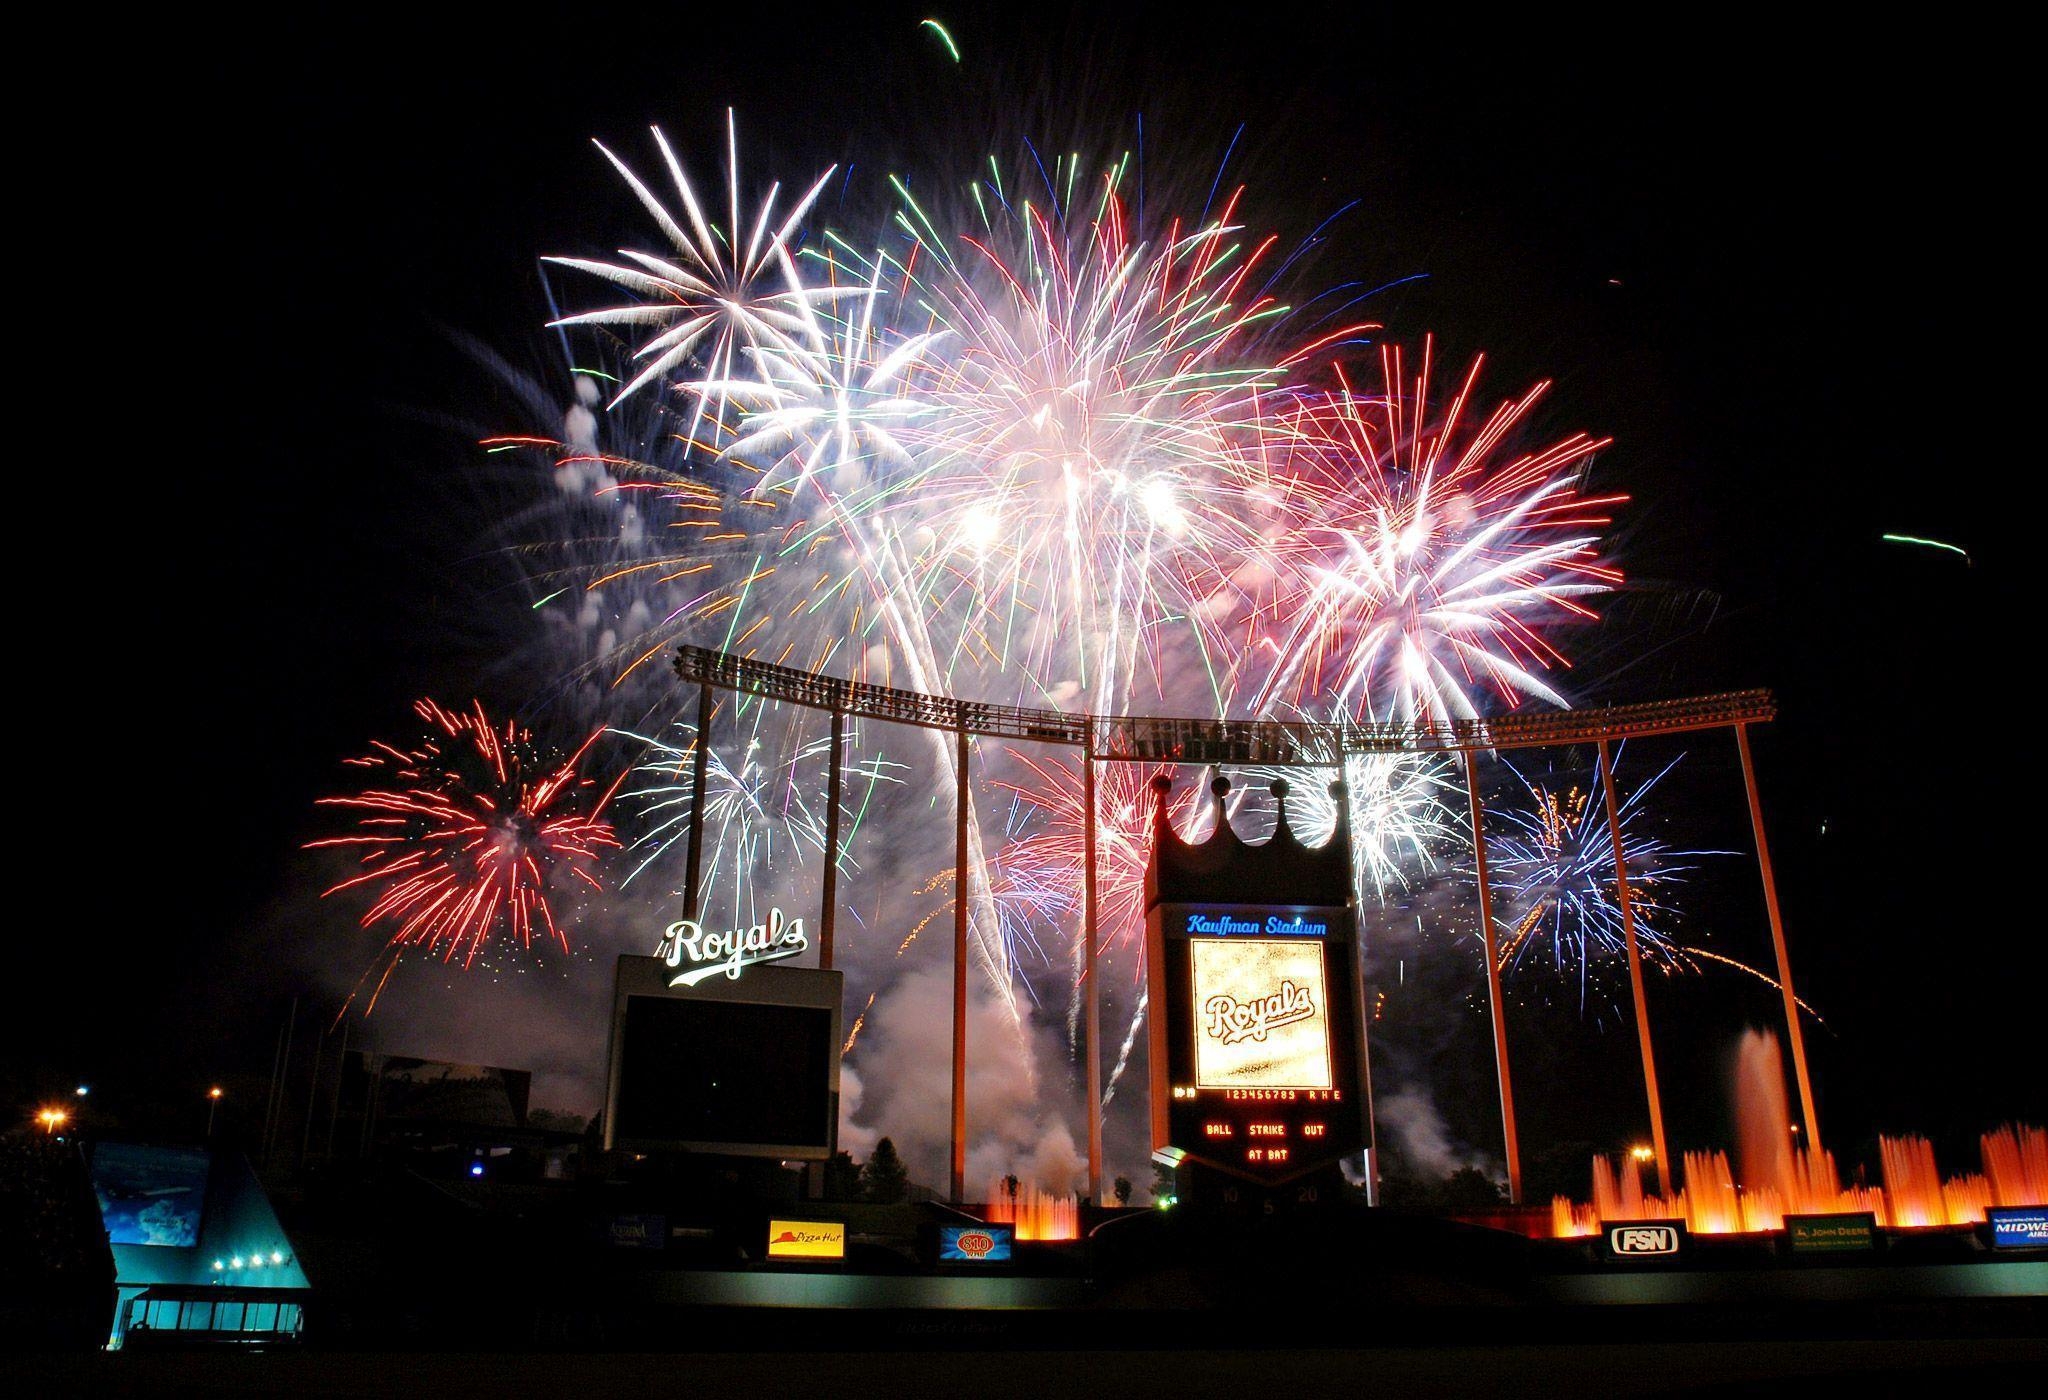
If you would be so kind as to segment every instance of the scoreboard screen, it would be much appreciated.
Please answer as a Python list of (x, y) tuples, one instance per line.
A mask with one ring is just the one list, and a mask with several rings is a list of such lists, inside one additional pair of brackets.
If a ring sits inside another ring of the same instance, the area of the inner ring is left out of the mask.
[(1329, 1090), (1333, 1088), (1326, 968), (1323, 946), (1310, 940), (1216, 939), (1190, 941), (1191, 999), (1196, 1016), (1194, 1082), (1197, 1089)]
[(1175, 1160), (1189, 1158), (1250, 1179), (1279, 1183), (1363, 1150), (1367, 1144), (1361, 1075), (1356, 945), (1350, 911), (1342, 908), (1160, 904), (1150, 912), (1152, 1005), (1166, 1012), (1153, 1018), (1154, 1149)]

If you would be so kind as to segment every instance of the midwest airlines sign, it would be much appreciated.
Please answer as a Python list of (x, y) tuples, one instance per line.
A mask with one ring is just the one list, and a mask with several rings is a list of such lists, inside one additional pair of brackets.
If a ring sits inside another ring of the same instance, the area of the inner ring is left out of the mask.
[(682, 969), (669, 978), (668, 986), (690, 986), (720, 973), (735, 981), (747, 966), (793, 958), (809, 949), (802, 919), (785, 922), (779, 908), (772, 908), (767, 923), (716, 933), (706, 931), (694, 920), (680, 920), (668, 926), (655, 953), (670, 969)]

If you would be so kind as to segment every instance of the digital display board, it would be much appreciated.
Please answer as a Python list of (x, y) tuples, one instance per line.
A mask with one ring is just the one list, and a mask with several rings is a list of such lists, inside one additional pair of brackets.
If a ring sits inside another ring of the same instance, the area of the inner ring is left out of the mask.
[(938, 1232), (938, 1261), (942, 1263), (990, 1264), (1011, 1262), (1013, 1257), (1014, 1229), (1008, 1225), (980, 1225), (968, 1226), (942, 1225)]
[(1199, 1089), (1333, 1089), (1324, 947), (1308, 940), (1218, 939), (1191, 941), (1193, 1011), (1198, 1021), (1195, 1042), (1195, 1086)]
[(102, 1142), (93, 1145), (89, 1170), (108, 1239), (113, 1244), (187, 1248), (198, 1245), (212, 1156), (204, 1150)]
[(823, 1148), (830, 1139), (829, 1086), (833, 1013), (827, 1009), (633, 995), (628, 1001), (623, 1032), (623, 1058), (618, 1111), (618, 1133), (628, 1140), (718, 1143), (752, 1143)]
[(1332, 907), (1161, 903), (1148, 912), (1153, 1006), (1165, 1009), (1152, 1022), (1154, 1149), (1170, 1160), (1191, 1159), (1252, 1180), (1280, 1183), (1325, 1166), (1367, 1147), (1355, 934), (1350, 910)]
[(669, 1151), (826, 1161), (836, 1146), (841, 1045), (842, 973), (774, 965), (751, 968), (743, 978), (714, 977), (680, 983), (662, 957), (626, 955), (618, 958), (604, 1124), (605, 1147), (641, 1153)]

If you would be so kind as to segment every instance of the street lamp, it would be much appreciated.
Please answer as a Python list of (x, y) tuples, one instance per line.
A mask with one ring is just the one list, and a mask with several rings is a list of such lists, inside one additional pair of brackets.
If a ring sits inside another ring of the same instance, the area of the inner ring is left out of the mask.
[(207, 1134), (209, 1140), (213, 1134), (215, 1121), (219, 1102), (222, 1097), (222, 1091), (219, 1086), (210, 1088), (208, 1096), (210, 1101)]

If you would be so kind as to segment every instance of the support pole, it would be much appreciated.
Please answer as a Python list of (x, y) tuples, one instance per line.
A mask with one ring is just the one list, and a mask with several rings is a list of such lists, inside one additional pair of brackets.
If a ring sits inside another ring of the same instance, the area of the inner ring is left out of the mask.
[(321, 1077), (321, 1063), (326, 1035), (315, 1022), (316, 1037), (312, 1052), (311, 1072), (302, 1129), (301, 1149), (297, 1161), (297, 1169), (303, 1173), (308, 1162), (318, 1088)]
[(336, 1083), (324, 1156), (331, 1162), (334, 1158), (336, 1134), (346, 1067), (350, 1027), (347, 1017), (347, 1007), (343, 1006), (342, 1021), (342, 1032), (336, 1077)]
[(1483, 809), (1477, 786), (1476, 752), (1468, 748), (1463, 755), (1466, 778), (1489, 997), (1511, 1204), (1520, 1205), (1523, 1199), (1517, 1128), (1514, 1106), (1496, 935), (1492, 918), (1486, 844), (1483, 828)]
[(1083, 976), (1085, 984), (1084, 1052), (1086, 1059), (1085, 1087), (1088, 1110), (1088, 1164), (1090, 1200), (1098, 1206), (1102, 1203), (1102, 1138), (1099, 981), (1097, 964), (1098, 936), (1097, 803), (1093, 726), (1090, 722), (1083, 754), (1084, 852), (1084, 909), (1083, 936), (1085, 943)]
[(841, 774), (844, 748), (844, 712), (835, 708), (831, 713), (826, 811), (825, 855), (820, 924), (820, 969), (831, 970), (834, 964), (834, 937), (837, 891), (837, 865), (840, 855)]
[[(1356, 970), (1353, 986), (1358, 1028), (1358, 1066), (1367, 1112), (1367, 1136), (1370, 1144), (1365, 1161), (1367, 1205), (1378, 1208), (1381, 1200), (1380, 1161), (1370, 1053), (1371, 999), (1366, 995), (1363, 932), (1359, 918), (1361, 903), (1352, 851), (1347, 851), (1347, 867), (1351, 868), (1351, 899), (1353, 920), (1353, 954)], [(1338, 819), (1331, 839), (1350, 843), (1352, 832), (1349, 784), (1345, 776), (1347, 772), (1340, 753), (1337, 780), (1331, 784), (1331, 794), (1338, 804)]]
[(1744, 777), (1745, 786), (1788, 1028), (1789, 1040), (1800, 1097), (1805, 1145), (1810, 1152), (1820, 1152), (1820, 1134), (1780, 910), (1768, 846), (1746, 723), (1734, 725)]
[(291, 1059), (291, 1051), (296, 1029), (296, 1014), (299, 998), (295, 995), (292, 999), (276, 1065), (274, 1089), (267, 1119), (262, 1154), (263, 1165), (267, 1168), (272, 1165), (278, 1138), (283, 1129), (288, 1095), (289, 1067)]
[(964, 1200), (966, 1080), (966, 1024), (968, 903), (969, 731), (959, 729), (956, 769), (956, 878), (955, 885), (952, 1048), (951, 1199), (956, 1205)]
[(692, 763), (692, 797), (687, 833), (687, 864), (684, 897), (684, 919), (694, 921), (700, 916), (703, 822), (706, 796), (708, 755), (713, 707), (713, 691), (710, 685), (700, 683), (695, 746)]
[(1602, 737), (1597, 743), (1609, 830), (1616, 864), (1616, 879), (1650, 1119), (1654, 1154), (1658, 1170), (1661, 1194), (1668, 1194), (1676, 1188), (1670, 1166), (1639, 951), (1625, 862), (1625, 853), (1608, 741)]

